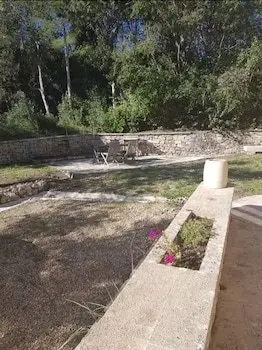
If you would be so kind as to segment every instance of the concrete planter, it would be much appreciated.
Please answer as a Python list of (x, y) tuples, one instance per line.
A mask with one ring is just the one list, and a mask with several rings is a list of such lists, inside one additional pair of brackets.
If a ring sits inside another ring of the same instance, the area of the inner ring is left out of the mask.
[(207, 245), (205, 255), (199, 270), (193, 270), (165, 265), (160, 262), (165, 251), (163, 247), (165, 243), (165, 237), (161, 237), (159, 241), (153, 248), (142, 263), (134, 273), (100, 321), (93, 325), (86, 337), (81, 342), (75, 350), (101, 350), (105, 348), (109, 350), (123, 350), (127, 349), (138, 350), (207, 350), (209, 343), (212, 325), (214, 317), (225, 248), (233, 193), (233, 188), (215, 189), (208, 189), (200, 185), (172, 222), (165, 232), (166, 236), (170, 242), (174, 240), (182, 225), (190, 216), (192, 212), (199, 216), (209, 218), (215, 221), (212, 230), (213, 234)]

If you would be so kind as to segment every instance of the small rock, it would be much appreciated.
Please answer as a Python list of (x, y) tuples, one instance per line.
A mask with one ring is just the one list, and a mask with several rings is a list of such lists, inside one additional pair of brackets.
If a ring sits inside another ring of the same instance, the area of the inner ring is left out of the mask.
[(17, 193), (18, 193), (20, 197), (24, 197), (31, 196), (33, 193), (32, 188), (30, 183), (25, 183), (23, 184), (19, 184), (17, 187)]
[(15, 193), (11, 191), (7, 192), (6, 192), (0, 196), (0, 203), (2, 204), (9, 203), (7, 202), (18, 200), (20, 197)]

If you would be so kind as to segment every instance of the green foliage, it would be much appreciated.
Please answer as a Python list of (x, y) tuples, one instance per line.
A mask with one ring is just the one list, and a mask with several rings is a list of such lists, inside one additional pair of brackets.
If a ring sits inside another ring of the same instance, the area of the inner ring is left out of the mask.
[(92, 93), (88, 100), (81, 100), (73, 98), (71, 107), (67, 98), (65, 96), (58, 107), (59, 126), (67, 130), (67, 132), (92, 132), (92, 133), (105, 131), (110, 132), (138, 131), (142, 123), (145, 122), (149, 112), (147, 101), (142, 99), (142, 97), (131, 94), (127, 94), (126, 98), (119, 100), (115, 107), (106, 108), (105, 100), (101, 99), (96, 93)]
[(51, 114), (50, 115), (46, 115), (41, 112), (37, 114), (37, 118), (38, 128), (39, 134), (46, 136), (50, 135), (54, 135), (58, 133), (61, 133), (62, 130), (60, 130), (58, 125), (57, 124), (57, 117)]
[(58, 125), (66, 130), (67, 133), (78, 132), (83, 132), (87, 130), (87, 126), (85, 116), (86, 116), (86, 112), (85, 108), (79, 99), (78, 99), (74, 97), (71, 102), (71, 104), (67, 96), (64, 96), (61, 102), (58, 106)]
[(17, 136), (24, 137), (28, 137), (37, 136), (38, 132), (37, 113), (34, 106), (31, 101), (26, 100), (25, 98), (21, 97), (18, 101), (14, 103), (12, 107), (9, 111), (5, 113), (4, 117), (1, 122), (0, 126), (1, 130), (1, 134), (6, 132), (12, 137)]
[[(156, 0), (107, 0), (48, 0), (40, 2), (21, 0), (1, 0), (0, 12), (0, 120), (5, 120), (7, 111), (13, 111), (16, 92), (22, 90), (28, 101), (32, 101), (37, 116), (30, 125), (26, 123), (22, 106), (21, 124), (15, 116), (15, 130), (26, 130), (30, 134), (50, 134), (64, 132), (116, 132), (137, 131), (161, 127), (167, 129), (183, 128), (198, 129), (232, 129), (262, 126), (262, 46), (261, 42), (262, 26), (258, 17), (262, 12), (262, 4), (260, 0), (249, 1), (229, 0), (218, 1)], [(73, 98), (71, 103), (62, 98), (69, 83), (66, 68), (70, 73)], [(63, 47), (71, 48), (69, 62), (65, 68)], [(2, 122), (1, 131), (5, 138), (10, 137), (6, 124)], [(46, 104), (55, 116), (46, 117), (37, 111), (41, 110), (49, 114)], [(39, 90), (40, 86), (39, 67), (42, 73), (41, 96)], [(67, 39), (67, 45), (61, 37)]]
[(191, 245), (195, 246), (199, 245), (204, 244), (207, 242), (211, 235), (211, 229), (213, 224), (212, 220), (205, 218), (194, 216), (193, 217), (188, 219), (182, 226), (181, 230), (179, 233), (178, 240), (178, 244), (181, 246), (186, 246)]
[[(213, 95), (214, 107), (213, 112), (210, 116), (210, 126), (223, 128), (248, 127), (254, 127), (261, 122), (260, 113), (261, 115), (261, 96), (260, 92), (261, 84), (261, 70), (262, 66), (261, 62), (262, 58), (262, 45), (256, 38), (252, 43), (251, 47), (241, 52), (236, 59), (236, 65), (230, 68), (218, 77), (217, 81), (218, 83)], [(247, 114), (249, 117), (247, 120)]]
[(88, 113), (87, 120), (89, 129), (92, 133), (101, 132), (105, 130), (112, 131), (107, 124), (109, 124), (108, 119), (108, 114), (105, 101), (99, 97), (99, 95), (95, 93), (92, 93), (87, 103)]
[(115, 108), (111, 107), (108, 113), (108, 126), (111, 131), (116, 132), (135, 132), (140, 130), (142, 125), (146, 122), (150, 112), (149, 105), (149, 101), (141, 95), (135, 94), (127, 93), (126, 97), (120, 100)]

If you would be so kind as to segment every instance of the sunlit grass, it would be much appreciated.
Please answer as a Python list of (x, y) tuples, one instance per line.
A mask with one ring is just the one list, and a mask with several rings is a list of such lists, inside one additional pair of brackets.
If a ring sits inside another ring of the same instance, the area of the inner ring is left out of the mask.
[(57, 170), (51, 167), (44, 165), (12, 165), (8, 166), (0, 166), (0, 184), (7, 184), (22, 181), (41, 178), (45, 177), (44, 178), (57, 174), (58, 172)]

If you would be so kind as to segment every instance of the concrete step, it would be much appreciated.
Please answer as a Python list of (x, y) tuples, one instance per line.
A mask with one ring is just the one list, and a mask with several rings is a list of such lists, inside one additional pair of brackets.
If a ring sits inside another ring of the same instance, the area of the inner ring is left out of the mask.
[(251, 154), (262, 153), (262, 145), (246, 145), (244, 146), (243, 147), (244, 151), (245, 151)]

